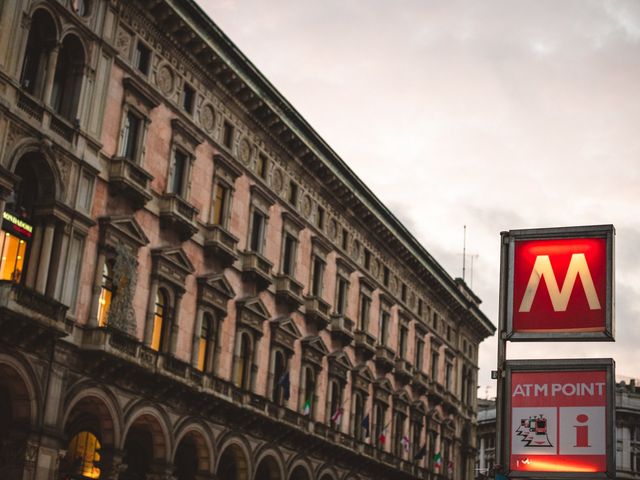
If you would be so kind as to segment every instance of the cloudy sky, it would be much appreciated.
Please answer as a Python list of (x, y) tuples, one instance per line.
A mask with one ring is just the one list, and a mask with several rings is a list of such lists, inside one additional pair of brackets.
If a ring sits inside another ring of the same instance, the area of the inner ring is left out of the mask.
[[(597, 357), (614, 357), (618, 374), (640, 378), (640, 207), (640, 1), (550, 0), (511, 1), (403, 0), (198, 0), (212, 18), (453, 276), (461, 276), (463, 225), (467, 225), (467, 253), (474, 254), (473, 279), (466, 277), (483, 300), (483, 311), (497, 324), (499, 231), (520, 228), (610, 223), (616, 225), (616, 343), (562, 344), (509, 344), (509, 358)], [(495, 365), (496, 338), (483, 342), (480, 352), (479, 396), (495, 391), (489, 372)]]

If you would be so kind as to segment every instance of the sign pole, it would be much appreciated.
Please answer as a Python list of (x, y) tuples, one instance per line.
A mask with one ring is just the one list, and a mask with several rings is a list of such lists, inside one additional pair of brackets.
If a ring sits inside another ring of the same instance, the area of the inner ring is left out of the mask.
[(505, 385), (506, 371), (505, 373), (506, 351), (506, 307), (507, 291), (501, 286), (506, 284), (508, 272), (507, 272), (509, 249), (509, 232), (501, 232), (500, 282), (499, 298), (498, 338), (497, 361), (497, 369), (494, 373), (497, 381), (496, 402), (496, 465), (501, 467), (504, 472), (504, 448), (502, 434), (504, 427), (503, 423), (504, 407)]

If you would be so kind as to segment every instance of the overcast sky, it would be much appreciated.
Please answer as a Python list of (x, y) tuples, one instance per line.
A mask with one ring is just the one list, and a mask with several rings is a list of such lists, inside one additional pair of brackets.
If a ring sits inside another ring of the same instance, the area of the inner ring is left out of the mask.
[[(616, 226), (616, 343), (560, 344), (509, 344), (509, 358), (614, 357), (618, 374), (640, 378), (640, 208), (640, 1), (540, 0), (522, 1), (334, 0), (198, 0), (211, 17), (453, 276), (461, 276), (463, 225), (467, 224), (467, 252), (474, 254), (472, 286), (483, 300), (483, 311), (497, 324), (499, 231), (520, 228), (612, 223)], [(489, 375), (496, 363), (496, 337), (480, 345), (480, 397), (495, 390)]]

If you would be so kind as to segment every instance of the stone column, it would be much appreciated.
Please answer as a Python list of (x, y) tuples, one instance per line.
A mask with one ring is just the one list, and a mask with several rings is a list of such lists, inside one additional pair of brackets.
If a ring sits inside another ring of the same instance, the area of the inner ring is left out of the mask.
[(44, 227), (44, 231), (42, 237), (42, 243), (40, 256), (39, 260), (35, 285), (35, 290), (41, 294), (45, 294), (50, 264), (51, 260), (53, 243), (54, 239), (55, 228), (53, 223), (47, 222)]
[(30, 251), (27, 268), (25, 283), (26, 286), (30, 288), (34, 288), (38, 270), (38, 263), (41, 251), (41, 247), (44, 233), (44, 229), (42, 225), (34, 226), (34, 233), (32, 243), (30, 247)]
[(48, 58), (46, 75), (44, 79), (44, 85), (42, 85), (42, 98), (46, 105), (52, 106), (52, 99), (51, 97), (53, 89), (54, 79), (60, 47), (60, 45), (56, 45), (51, 51)]
[[(192, 338), (192, 359), (191, 363), (192, 367), (196, 368), (199, 366), (197, 365), (199, 354), (199, 347), (200, 331), (201, 331), (204, 313), (201, 308), (198, 308), (194, 330)], [(204, 369), (206, 371), (207, 364)]]

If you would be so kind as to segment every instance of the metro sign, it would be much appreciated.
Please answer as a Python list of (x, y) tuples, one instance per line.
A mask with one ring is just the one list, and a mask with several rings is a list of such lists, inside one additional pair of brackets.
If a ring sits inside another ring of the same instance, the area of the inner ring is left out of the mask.
[(506, 417), (503, 434), (506, 449), (504, 457), (508, 462), (509, 478), (610, 478), (615, 473), (613, 432), (614, 424), (614, 362), (610, 359), (580, 359), (576, 360), (519, 360), (507, 361)]
[(526, 340), (613, 340), (613, 248), (614, 230), (612, 224), (603, 226), (577, 227), (511, 231), (503, 234), (506, 259), (503, 252), (502, 281), (506, 283), (507, 301), (506, 307), (507, 337), (511, 341)]

